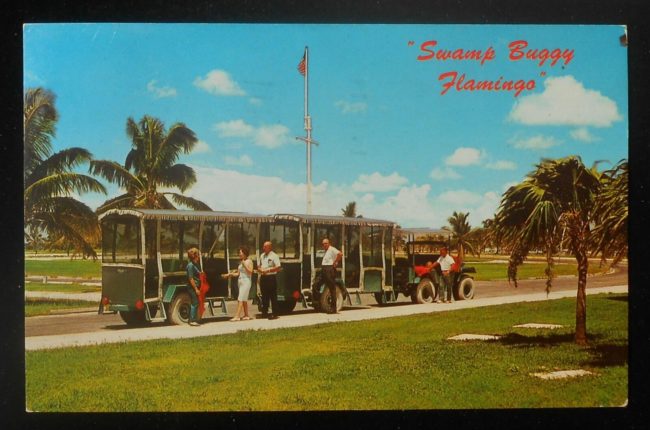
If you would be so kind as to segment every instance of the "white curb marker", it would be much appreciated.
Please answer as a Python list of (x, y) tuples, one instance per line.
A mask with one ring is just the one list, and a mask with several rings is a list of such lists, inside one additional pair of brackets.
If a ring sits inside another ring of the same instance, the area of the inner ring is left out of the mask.
[(496, 340), (500, 339), (501, 336), (492, 335), (470, 334), (462, 334), (460, 335), (459, 335), (448, 338), (448, 340)]
[(593, 375), (593, 373), (582, 369), (572, 370), (559, 371), (547, 373), (532, 373), (531, 375), (539, 378), (548, 380), (551, 379), (561, 379), (565, 378), (582, 376)]
[(513, 326), (513, 327), (518, 328), (544, 328), (551, 329), (562, 328), (565, 326), (554, 324), (549, 324), (529, 323), (525, 323), (527, 324), (522, 324)]

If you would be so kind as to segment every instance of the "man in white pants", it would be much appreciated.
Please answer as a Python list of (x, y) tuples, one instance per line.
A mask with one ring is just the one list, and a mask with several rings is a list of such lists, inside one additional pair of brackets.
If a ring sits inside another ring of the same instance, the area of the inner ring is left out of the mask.
[(442, 247), (440, 250), (440, 255), (437, 261), (433, 265), (434, 268), (438, 266), (440, 267), (440, 273), (436, 270), (432, 270), (436, 279), (436, 281), (439, 286), (439, 295), (435, 302), (453, 303), (454, 301), (452, 287), (452, 276), (451, 269), (455, 261), (448, 253), (447, 247)]
[(314, 285), (318, 287), (324, 282), (330, 292), (332, 307), (329, 313), (337, 313), (337, 304), (336, 283), (335, 281), (337, 273), (336, 269), (343, 255), (341, 251), (330, 245), (329, 239), (325, 238), (322, 241), (322, 245), (325, 251), (325, 254), (322, 261), (320, 273), (314, 281)]

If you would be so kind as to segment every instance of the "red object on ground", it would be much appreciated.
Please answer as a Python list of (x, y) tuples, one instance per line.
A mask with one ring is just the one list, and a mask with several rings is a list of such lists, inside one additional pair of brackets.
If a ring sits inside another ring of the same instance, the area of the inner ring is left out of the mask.
[(205, 307), (204, 309), (205, 298), (210, 288), (205, 272), (200, 272), (199, 275), (200, 282), (200, 286), (198, 300), (199, 305), (198, 308), (198, 315), (200, 319), (204, 313)]

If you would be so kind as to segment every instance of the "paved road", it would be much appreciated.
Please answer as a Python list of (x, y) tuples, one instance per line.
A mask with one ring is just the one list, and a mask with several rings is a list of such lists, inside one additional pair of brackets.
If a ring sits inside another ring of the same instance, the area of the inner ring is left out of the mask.
[[(450, 305), (412, 305), (409, 298), (399, 296), (397, 302), (384, 307), (379, 307), (371, 294), (361, 295), (361, 304), (357, 304), (353, 296), (352, 307), (346, 306), (343, 313), (347, 316), (358, 310), (373, 310), (398, 313), (403, 312), (400, 308), (413, 308), (425, 313), (429, 308), (449, 307), (454, 309), (472, 305), (472, 301), (481, 306), (484, 300), (489, 304), (497, 304), (501, 302), (524, 300), (533, 295), (539, 295), (545, 299), (545, 281), (540, 279), (520, 281), (518, 289), (504, 281), (485, 281), (477, 282), (475, 299)], [(117, 314), (99, 315), (95, 311), (65, 315), (44, 316), (25, 318), (25, 336), (28, 338), (40, 336), (68, 335), (86, 333), (100, 333), (125, 332), (144, 329), (128, 327)], [(610, 286), (628, 286), (628, 273), (624, 271), (615, 274), (591, 276), (588, 281), (588, 291)], [(572, 276), (555, 279), (550, 299), (560, 294), (570, 297), (575, 296), (577, 278)], [(280, 320), (297, 319), (304, 315), (310, 315), (313, 320), (317, 315), (312, 309), (303, 309), (300, 303), (291, 315), (283, 316)], [(207, 321), (207, 325), (228, 320), (229, 316), (218, 316)], [(236, 302), (227, 302), (229, 315), (233, 315), (236, 309)], [(163, 323), (154, 323), (150, 328), (172, 328)], [(274, 322), (261, 320), (260, 323), (269, 324)], [(257, 313), (257, 306), (252, 306), (253, 313)]]

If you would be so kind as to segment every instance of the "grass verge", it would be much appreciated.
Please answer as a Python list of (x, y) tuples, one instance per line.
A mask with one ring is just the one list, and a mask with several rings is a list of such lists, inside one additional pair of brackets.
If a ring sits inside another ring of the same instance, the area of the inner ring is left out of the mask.
[[(575, 300), (567, 299), (506, 305), (385, 319), (320, 325), (311, 327), (244, 332), (228, 335), (180, 340), (159, 340), (45, 351), (27, 351), (26, 356), (26, 402), (29, 410), (54, 412), (109, 411), (261, 411), (507, 408), (581, 407), (620, 406), (627, 398), (628, 364), (627, 295), (610, 295), (589, 296), (588, 305), (589, 347), (578, 347), (573, 342)], [(530, 375), (535, 372), (581, 368), (594, 372), (592, 376), (560, 380), (543, 381)], [(446, 338), (462, 333), (497, 334), (504, 336), (498, 341), (451, 341)], [(566, 328), (551, 330), (514, 329), (513, 325), (527, 322), (562, 324)]]
[[(101, 278), (101, 262), (89, 260), (69, 260), (25, 260), (25, 272), (27, 276), (53, 276), (87, 278)], [(474, 274), (476, 280), (507, 280), (507, 264), (501, 263), (474, 261), (468, 261), (466, 265), (475, 267), (478, 273)], [(545, 264), (530, 263), (519, 266), (519, 279), (544, 277)], [(555, 264), (555, 271), (557, 276), (570, 275), (577, 275), (577, 265), (573, 263)], [(589, 273), (597, 273), (605, 270), (592, 263), (589, 267)]]
[(101, 286), (85, 285), (77, 283), (56, 284), (52, 283), (29, 282), (25, 284), (26, 291), (56, 292), (71, 293), (101, 292)]
[(87, 278), (101, 278), (101, 260), (75, 260), (63, 259), (61, 260), (25, 260), (25, 272), (26, 276), (53, 276)]
[(71, 309), (76, 310), (93, 307), (93, 302), (84, 301), (61, 299), (33, 298), (28, 297), (25, 300), (25, 317), (31, 317), (36, 316), (49, 315), (56, 311), (69, 310)]
[[(465, 264), (476, 269), (476, 273), (472, 274), (475, 280), (480, 281), (507, 280), (507, 263), (492, 263), (473, 261)], [(544, 272), (546, 265), (537, 263), (524, 264), (518, 267), (518, 279), (545, 278), (546, 276)], [(554, 271), (556, 276), (577, 275), (577, 264), (554, 264)], [(588, 273), (592, 274), (604, 272), (603, 268), (598, 267), (598, 265), (591, 264), (588, 269)]]

